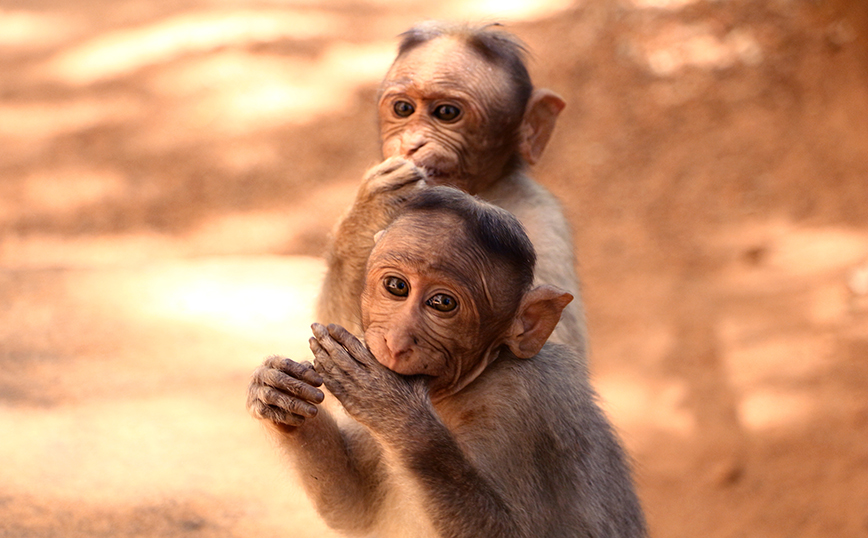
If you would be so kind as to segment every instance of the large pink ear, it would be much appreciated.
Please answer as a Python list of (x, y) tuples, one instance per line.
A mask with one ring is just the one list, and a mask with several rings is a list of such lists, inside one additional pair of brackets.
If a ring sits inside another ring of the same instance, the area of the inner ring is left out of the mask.
[(539, 160), (553, 132), (558, 115), (566, 105), (565, 101), (557, 94), (547, 89), (535, 89), (532, 94), (528, 103), (521, 128), (521, 138), (519, 146), (519, 152), (527, 163), (534, 164)]
[(546, 342), (560, 319), (562, 311), (573, 299), (572, 295), (558, 288), (548, 285), (541, 285), (531, 290), (525, 294), (513, 324), (511, 332), (505, 343), (516, 357), (523, 358), (530, 358), (535, 356)]

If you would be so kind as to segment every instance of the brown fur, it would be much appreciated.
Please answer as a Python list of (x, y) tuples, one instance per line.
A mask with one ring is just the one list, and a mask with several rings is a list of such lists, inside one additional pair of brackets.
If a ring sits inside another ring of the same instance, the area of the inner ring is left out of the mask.
[[(324, 519), (335, 528), (355, 536), (472, 537), (644, 537), (644, 520), (631, 483), (625, 457), (588, 384), (586, 370), (571, 347), (545, 343), (572, 297), (554, 286), (531, 286), (534, 252), (515, 216), (452, 189), (438, 187), (417, 192), (407, 203), (407, 208), (376, 241), (367, 267), (360, 310), (367, 346), (340, 326), (314, 324), (311, 348), (316, 358), (316, 368), (271, 357), (253, 376), (248, 405), (253, 415), (272, 426), (282, 446), (292, 455), (303, 483)], [(321, 406), (322, 394), (316, 387), (324, 383), (346, 409), (350, 421), (341, 425)], [(494, 292), (489, 280), (495, 276), (518, 282)]]
[[(440, 184), (457, 187), (514, 213), (523, 224), (538, 253), (537, 284), (551, 284), (568, 291), (576, 298), (567, 308), (551, 340), (577, 347), (579, 360), (585, 360), (586, 333), (570, 227), (556, 198), (529, 176), (527, 168), (541, 157), (564, 103), (562, 99), (546, 89), (533, 89), (524, 62), (524, 48), (514, 37), (494, 27), (479, 28), (430, 22), (405, 32), (399, 54), (381, 86), (379, 105), (382, 151), (386, 160), (366, 174), (354, 203), (335, 228), (327, 257), (327, 273), (318, 302), (316, 320), (337, 323), (358, 334), (361, 327), (359, 302), (366, 261), (372, 247), (374, 235), (391, 221), (405, 198), (416, 190)], [(437, 112), (443, 105), (454, 106), (462, 112), (455, 121), (441, 121)], [(414, 112), (405, 118), (395, 113), (397, 102), (411, 104)]]

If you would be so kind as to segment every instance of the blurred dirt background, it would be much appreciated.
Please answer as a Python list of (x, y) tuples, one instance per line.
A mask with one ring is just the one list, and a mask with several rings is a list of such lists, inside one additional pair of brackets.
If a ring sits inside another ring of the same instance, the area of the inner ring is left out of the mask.
[(868, 3), (861, 0), (674, 0), (458, 2), (315, 0), (78, 0), (0, 0), (0, 537), (314, 537), (329, 536), (264, 434), (243, 409), (248, 375), (267, 353), (307, 358), (307, 333), (328, 230), (352, 198), (361, 173), (378, 160), (374, 96), (401, 30), (424, 18), (506, 21), (531, 47), (533, 80), (562, 94), (569, 103), (536, 177), (560, 196), (573, 223), (588, 312), (594, 380), (634, 459), (639, 490), (655, 537), (868, 537)]

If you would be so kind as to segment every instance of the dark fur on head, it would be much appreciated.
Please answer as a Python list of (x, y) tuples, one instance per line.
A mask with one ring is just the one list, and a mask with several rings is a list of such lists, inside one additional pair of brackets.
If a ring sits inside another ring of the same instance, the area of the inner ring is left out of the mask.
[(442, 186), (434, 186), (418, 192), (406, 202), (403, 208), (402, 216), (427, 212), (447, 212), (457, 217), (462, 223), (466, 235), (472, 244), (478, 246), (490, 261), (507, 270), (510, 288), (519, 292), (513, 291), (510, 295), (519, 297), (532, 286), (536, 256), (534, 248), (519, 220), (508, 211), (482, 201), (454, 188)]

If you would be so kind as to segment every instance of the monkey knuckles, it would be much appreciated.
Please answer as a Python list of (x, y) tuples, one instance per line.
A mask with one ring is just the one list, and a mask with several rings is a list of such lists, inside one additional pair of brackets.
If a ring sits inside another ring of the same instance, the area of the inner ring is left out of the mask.
[(368, 170), (365, 175), (362, 183), (369, 183), (383, 177), (391, 176), (400, 170), (409, 171), (416, 170), (422, 173), (414, 164), (413, 162), (405, 158), (399, 156), (395, 156), (386, 159)]
[[(391, 414), (389, 410), (393, 408), (400, 408), (405, 400), (402, 396), (405, 391), (401, 385), (406, 383), (397, 375), (383, 367), (371, 356), (370, 359), (377, 365), (373, 368), (368, 368), (353, 357), (348, 351), (326, 336), (333, 346), (329, 349), (312, 338), (312, 348), (316, 356), (316, 370), (323, 375), (325, 387), (338, 399), (349, 414), (359, 422), (374, 429), (384, 417)], [(388, 404), (395, 401), (395, 405)]]
[[(276, 405), (267, 403), (270, 401), (277, 401), (278, 398), (274, 397), (274, 390), (269, 387), (259, 386), (251, 386), (248, 399), (248, 410), (253, 417), (260, 420), (266, 420), (278, 425), (293, 427), (299, 427), (304, 423), (305, 417), (300, 414), (294, 413), (287, 408), (279, 407)], [(309, 416), (309, 419), (316, 415), (316, 408), (312, 406), (313, 412)]]
[(247, 407), (253, 417), (292, 427), (299, 427), (306, 418), (313, 418), (318, 414), (318, 408), (310, 402), (321, 403), (325, 394), (311, 385), (321, 385), (322, 381), (313, 369), (312, 365), (296, 363), (288, 359), (274, 356), (269, 358), (254, 371), (248, 391)]
[(398, 157), (394, 157), (387, 160), (368, 172), (360, 190), (360, 198), (364, 200), (371, 200), (385, 193), (396, 193), (409, 186), (416, 188), (424, 187), (426, 176), (423, 170), (408, 160)]
[(278, 355), (272, 355), (265, 360), (261, 368), (271, 369), (283, 372), (296, 379), (302, 380), (311, 385), (318, 386), (322, 384), (322, 380), (319, 378), (310, 362), (305, 362), (299, 363)]

